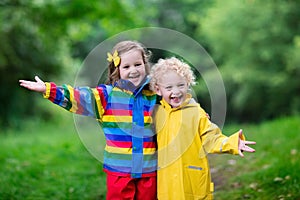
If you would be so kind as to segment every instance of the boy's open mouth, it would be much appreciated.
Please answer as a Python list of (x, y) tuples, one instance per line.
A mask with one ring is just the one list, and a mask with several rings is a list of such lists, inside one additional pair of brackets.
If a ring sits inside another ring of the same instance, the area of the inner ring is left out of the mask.
[(180, 96), (175, 96), (177, 97), (170, 97), (171, 100), (176, 103), (180, 102)]

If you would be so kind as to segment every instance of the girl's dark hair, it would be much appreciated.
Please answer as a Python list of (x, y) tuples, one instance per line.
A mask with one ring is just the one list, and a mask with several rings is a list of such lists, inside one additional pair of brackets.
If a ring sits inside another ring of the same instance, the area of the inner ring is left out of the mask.
[[(117, 43), (113, 48), (111, 54), (112, 54), (116, 51), (117, 51), (119, 56), (131, 50), (138, 50), (141, 52), (143, 59), (145, 67), (146, 74), (148, 75), (150, 72), (150, 65), (149, 60), (151, 56), (151, 51), (147, 50), (144, 45), (136, 41), (124, 41)], [(119, 66), (115, 66), (113, 62), (110, 62), (108, 66), (108, 77), (106, 83), (107, 84), (113, 84), (120, 79)]]

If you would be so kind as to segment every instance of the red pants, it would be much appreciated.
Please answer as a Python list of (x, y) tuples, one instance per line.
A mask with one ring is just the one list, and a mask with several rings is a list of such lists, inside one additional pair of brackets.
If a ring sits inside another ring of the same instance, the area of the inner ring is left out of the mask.
[(107, 174), (107, 194), (106, 199), (109, 200), (156, 200), (157, 198), (157, 189), (156, 176), (147, 177), (141, 178), (134, 178), (118, 176)]

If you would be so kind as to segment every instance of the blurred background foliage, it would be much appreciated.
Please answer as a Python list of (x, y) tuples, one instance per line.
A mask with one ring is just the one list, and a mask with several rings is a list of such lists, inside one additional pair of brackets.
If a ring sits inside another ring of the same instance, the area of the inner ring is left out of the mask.
[[(109, 0), (98, 1), (68, 0), (0, 0), (0, 7), (0, 79), (1, 87), (0, 98), (1, 108), (0, 127), (14, 127), (21, 126), (23, 119), (35, 117), (48, 119), (52, 117), (40, 102), (41, 96), (27, 91), (19, 86), (18, 79), (33, 79), (34, 75), (38, 75), (45, 81), (49, 80), (63, 83), (73, 79), (78, 68), (84, 59), (93, 48), (106, 39), (123, 31), (135, 28), (148, 27), (162, 27), (178, 31), (187, 35), (201, 44), (208, 52), (215, 62), (222, 75), (225, 84), (227, 97), (227, 119), (242, 122), (257, 122), (268, 119), (289, 115), (300, 114), (300, 22), (299, 0), (278, 1), (274, 0), (259, 1), (255, 0), (228, 1), (214, 0), (208, 1), (188, 0), (184, 1), (176, 0), (158, 0), (136, 1)], [(202, 106), (209, 111), (210, 103), (209, 94), (204, 86), (200, 76), (196, 88), (198, 99)], [(165, 55), (156, 55), (156, 59)]]

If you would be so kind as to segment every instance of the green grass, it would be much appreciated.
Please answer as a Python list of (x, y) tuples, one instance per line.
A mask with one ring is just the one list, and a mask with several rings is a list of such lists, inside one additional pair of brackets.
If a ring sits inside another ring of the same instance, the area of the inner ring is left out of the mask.
[(255, 154), (245, 153), (244, 159), (238, 156), (228, 155), (216, 155), (210, 156), (210, 165), (212, 169), (212, 177), (215, 182), (215, 198), (218, 200), (229, 200), (246, 199), (261, 200), (280, 199), (280, 200), (295, 199), (300, 200), (300, 176), (299, 172), (300, 166), (300, 117), (290, 117), (275, 120), (271, 122), (267, 122), (257, 125), (233, 126), (225, 129), (227, 134), (242, 128), (248, 140), (253, 140), (258, 143), (253, 146), (256, 150)]
[(9, 131), (0, 135), (0, 199), (51, 199), (55, 200), (60, 199), (105, 199), (105, 193), (106, 189), (105, 182), (105, 176), (102, 170), (102, 164), (89, 154), (81, 142), (76, 132), (72, 119), (72, 115), (68, 113), (63, 119), (64, 123), (52, 124), (38, 123), (32, 123), (18, 131)]
[[(0, 134), (0, 199), (81, 199), (105, 199), (106, 188), (105, 183), (105, 176), (102, 170), (102, 164), (90, 154), (80, 140), (74, 125), (72, 115), (63, 111), (61, 123), (41, 123), (33, 122), (29, 123), (20, 130), (12, 130)], [(230, 134), (242, 127), (248, 140), (253, 140), (257, 142), (255, 146), (256, 154), (245, 153), (245, 158), (229, 155), (210, 155), (210, 165), (212, 169), (212, 177), (215, 184), (215, 200), (221, 200), (250, 199), (254, 200), (285, 199), (300, 199), (300, 176), (299, 172), (300, 166), (300, 117), (291, 117), (276, 120), (258, 125), (225, 125), (224, 134)]]

